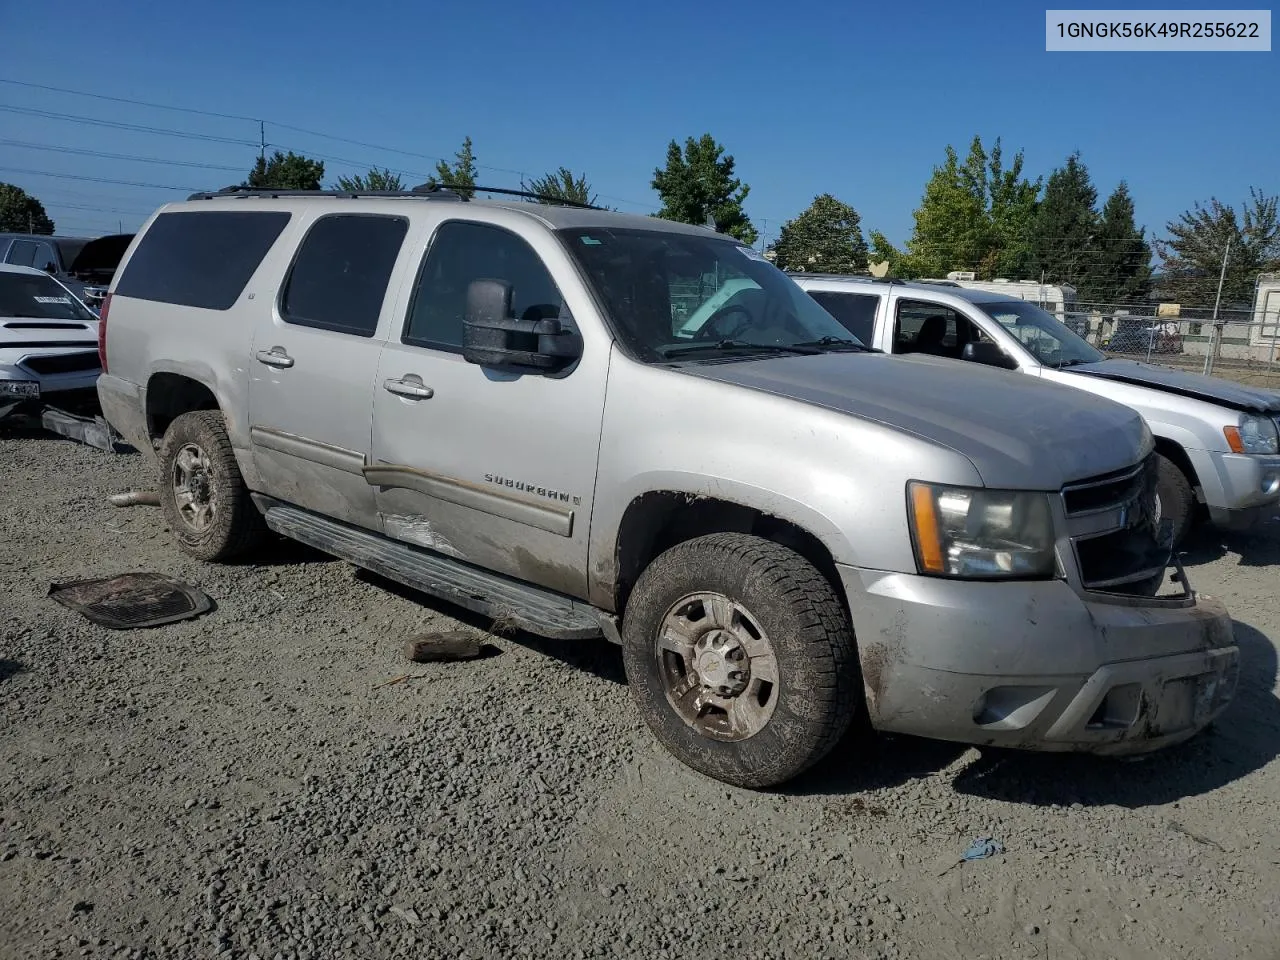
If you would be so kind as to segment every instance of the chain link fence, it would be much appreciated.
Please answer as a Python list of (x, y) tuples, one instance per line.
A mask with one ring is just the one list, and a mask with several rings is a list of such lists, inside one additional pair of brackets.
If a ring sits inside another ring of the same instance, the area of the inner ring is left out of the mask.
[(1273, 291), (1260, 290), (1257, 304), (1251, 309), (1219, 309), (1215, 323), (1213, 307), (1193, 307), (1165, 304), (1124, 304), (1080, 302), (1045, 307), (1090, 344), (1112, 356), (1136, 359), (1280, 390), (1280, 282)]

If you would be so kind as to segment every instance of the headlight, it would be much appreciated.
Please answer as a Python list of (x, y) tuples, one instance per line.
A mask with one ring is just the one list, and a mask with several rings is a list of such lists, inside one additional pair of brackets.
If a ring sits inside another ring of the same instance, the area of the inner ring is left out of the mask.
[(1280, 450), (1280, 444), (1276, 422), (1268, 417), (1245, 414), (1241, 416), (1237, 425), (1226, 426), (1223, 431), (1231, 450), (1236, 453), (1255, 454), (1277, 454)]
[(922, 574), (972, 579), (1051, 577), (1056, 569), (1052, 518), (1046, 493), (1003, 491), (936, 485), (913, 481), (908, 485), (911, 525), (918, 568)]

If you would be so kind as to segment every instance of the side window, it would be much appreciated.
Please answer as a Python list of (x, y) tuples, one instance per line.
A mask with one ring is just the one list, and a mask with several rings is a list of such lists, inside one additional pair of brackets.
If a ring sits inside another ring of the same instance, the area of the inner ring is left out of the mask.
[(898, 302), (896, 310), (893, 353), (922, 353), (961, 360), (964, 348), (969, 343), (990, 340), (980, 329), (964, 316), (949, 308), (938, 304), (903, 299)]
[(280, 303), (281, 314), (285, 322), (371, 338), (375, 332), (392, 271), (408, 228), (408, 221), (400, 217), (352, 214), (324, 216), (312, 225), (302, 242), (284, 285)]
[(226, 310), (235, 304), (258, 266), (290, 220), (289, 212), (220, 210), (163, 214), (155, 219), (124, 268), (116, 289), (117, 296), (216, 310)]
[(556, 317), (560, 313), (562, 298), (546, 267), (526, 241), (506, 230), (489, 225), (459, 221), (446, 221), (437, 230), (425, 257), (418, 277), (402, 339), (404, 343), (457, 352), (461, 350), (463, 339), (463, 320), (469, 283), (478, 279), (496, 279), (511, 284), (513, 316), (523, 319), (543, 319)]
[(31, 265), (37, 269), (46, 270), (51, 263), (57, 270), (58, 259), (54, 250), (48, 244), (40, 242), (35, 245), (34, 255)]
[(6, 257), (6, 262), (12, 265), (31, 267), (33, 263), (37, 245), (34, 241), (14, 240)]
[(875, 322), (881, 298), (877, 295), (848, 293), (831, 291), (808, 291), (809, 296), (836, 318), (848, 331), (864, 344), (871, 345), (874, 339)]

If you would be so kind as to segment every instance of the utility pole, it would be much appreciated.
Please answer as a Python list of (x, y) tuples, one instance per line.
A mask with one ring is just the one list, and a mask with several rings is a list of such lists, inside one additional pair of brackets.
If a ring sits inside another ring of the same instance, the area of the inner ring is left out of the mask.
[(265, 162), (265, 122), (260, 120), (260, 159)]
[(1219, 321), (1219, 312), (1224, 282), (1231, 246), (1232, 237), (1228, 236), (1223, 258), (1213, 314), (1213, 324), (1210, 347), (1203, 371), (1204, 375), (1209, 375), (1212, 371), (1215, 358), (1221, 344), (1223, 323)]

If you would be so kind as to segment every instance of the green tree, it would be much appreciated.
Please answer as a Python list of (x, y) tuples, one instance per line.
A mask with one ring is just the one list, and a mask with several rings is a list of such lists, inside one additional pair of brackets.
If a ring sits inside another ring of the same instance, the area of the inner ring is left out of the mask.
[(427, 180), (427, 186), (448, 188), (468, 199), (473, 198), (475, 193), (477, 167), (475, 160), (471, 138), (467, 135), (464, 139), (461, 149), (455, 154), (455, 162), (451, 164), (443, 160), (437, 162), (436, 173)]
[(999, 137), (988, 152), (979, 137), (974, 136), (963, 162), (952, 145), (947, 145), (944, 162), (934, 168), (914, 216), (914, 231), (903, 252), (896, 249), (880, 233), (872, 233), (872, 260), (889, 260), (893, 274), (900, 277), (941, 276), (952, 270), (971, 270), (984, 278), (1024, 273), (1029, 259), (1028, 235), (1042, 181), (1029, 182), (1023, 174), (1024, 158), (1020, 150), (1006, 169)]
[(687, 138), (683, 148), (673, 139), (668, 146), (666, 168), (655, 168), (651, 185), (664, 204), (656, 216), (675, 221), (701, 225), (713, 220), (717, 230), (752, 245), (759, 235), (741, 206), (751, 189), (734, 177), (735, 161), (732, 155), (724, 155), (722, 146), (708, 133), (697, 139)]
[(1049, 283), (1069, 283), (1077, 288), (1079, 299), (1089, 301), (1096, 292), (1092, 276), (1097, 270), (1096, 239), (1100, 224), (1096, 210), (1097, 194), (1086, 167), (1077, 152), (1069, 156), (1065, 165), (1054, 170), (1049, 177), (1032, 226), (1031, 241), (1034, 269)]
[(544, 197), (596, 206), (596, 198), (592, 193), (585, 175), (576, 176), (568, 168), (561, 166), (555, 171), (533, 180), (529, 186), (529, 191)]
[(1280, 270), (1280, 224), (1277, 217), (1277, 198), (1251, 188), (1249, 198), (1238, 215), (1236, 209), (1212, 197), (1205, 207), (1198, 203), (1165, 226), (1170, 239), (1156, 245), (1165, 266), (1165, 282), (1171, 294), (1181, 302), (1193, 305), (1210, 305), (1214, 302), (1224, 254), (1230, 244), (1222, 295), (1224, 303), (1252, 301), (1254, 283), (1259, 272)]
[(987, 210), (990, 221), (993, 250), (987, 252), (987, 261), (993, 265), (992, 275), (1013, 279), (1030, 277), (1033, 267), (1033, 256), (1030, 237), (1038, 206), (1042, 180), (1029, 181), (1023, 175), (1024, 157), (1021, 151), (1016, 154), (1008, 169), (1004, 169), (1001, 143), (998, 137), (987, 159)]
[(339, 177), (336, 184), (337, 189), (348, 192), (398, 191), (404, 190), (400, 176), (385, 169), (371, 168), (366, 175), (360, 175)]
[(860, 218), (855, 209), (829, 194), (823, 194), (816, 197), (809, 207), (795, 218), (782, 225), (779, 237), (772, 247), (778, 268), (842, 274), (864, 271), (867, 265), (868, 249), (862, 233)]
[(1145, 238), (1145, 229), (1136, 227), (1133, 202), (1126, 182), (1122, 180), (1104, 204), (1093, 245), (1096, 249), (1096, 257), (1089, 275), (1088, 297), (1080, 298), (1109, 303), (1133, 302), (1147, 298), (1151, 285), (1151, 247)]
[(286, 154), (276, 150), (270, 158), (259, 157), (242, 187), (283, 190), (320, 190), (324, 173), (324, 163), (290, 152)]
[(52, 235), (55, 229), (54, 221), (49, 218), (41, 202), (14, 184), (0, 183), (0, 232), (30, 233)]

